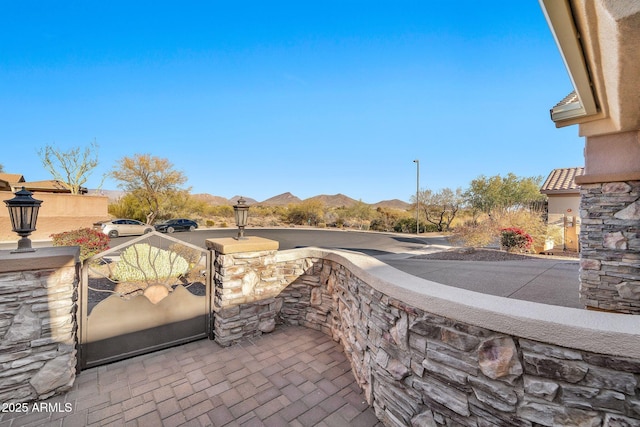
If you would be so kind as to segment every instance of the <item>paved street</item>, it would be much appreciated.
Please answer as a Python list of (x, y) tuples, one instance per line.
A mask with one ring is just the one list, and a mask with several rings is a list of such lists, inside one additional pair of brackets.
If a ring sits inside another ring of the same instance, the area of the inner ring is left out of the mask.
[[(435, 234), (420, 236), (389, 233), (380, 233), (334, 230), (298, 229), (249, 229), (248, 234), (279, 241), (281, 250), (310, 246), (362, 252), (378, 259), (397, 269), (421, 278), (447, 285), (487, 294), (553, 305), (577, 308), (582, 308), (579, 299), (579, 265), (577, 260), (569, 259), (560, 259), (552, 257), (519, 261), (446, 261), (426, 259), (419, 259), (420, 255), (443, 251), (452, 247), (445, 237)], [(188, 239), (194, 244), (207, 238), (236, 236), (237, 232), (234, 228), (226, 230), (203, 230), (191, 233), (174, 233), (174, 237)]]
[[(252, 228), (247, 230), (247, 234), (279, 241), (281, 250), (308, 246), (361, 252), (374, 257), (395, 268), (415, 276), (447, 285), (493, 295), (567, 307), (582, 308), (579, 299), (579, 265), (577, 260), (558, 259), (553, 257), (522, 261), (479, 262), (469, 261), (443, 261), (415, 258), (420, 255), (446, 250), (451, 247), (446, 238), (439, 235), (429, 234), (421, 236), (387, 233), (291, 228), (268, 229)], [(193, 232), (175, 232), (172, 236), (203, 247), (206, 239), (237, 236), (236, 228), (223, 229), (200, 229)], [(132, 237), (113, 239), (112, 247), (132, 239)], [(36, 246), (50, 244), (46, 242), (38, 242)], [(11, 247), (4, 243), (3, 248)]]

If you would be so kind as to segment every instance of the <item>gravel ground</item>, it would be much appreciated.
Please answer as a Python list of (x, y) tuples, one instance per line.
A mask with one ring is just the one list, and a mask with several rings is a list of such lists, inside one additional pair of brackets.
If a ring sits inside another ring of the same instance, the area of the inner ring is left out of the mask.
[(511, 253), (504, 251), (491, 249), (457, 248), (451, 250), (429, 254), (415, 256), (411, 259), (455, 260), (456, 261), (501, 261), (524, 260), (535, 260), (535, 259), (556, 257), (568, 258), (578, 260), (579, 254), (575, 252), (569, 252), (555, 251), (550, 255), (524, 254)]

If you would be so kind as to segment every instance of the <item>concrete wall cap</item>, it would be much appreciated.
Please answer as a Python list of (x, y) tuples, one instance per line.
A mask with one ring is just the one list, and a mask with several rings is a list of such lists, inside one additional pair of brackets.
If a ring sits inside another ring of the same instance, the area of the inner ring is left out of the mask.
[(533, 340), (603, 354), (640, 358), (640, 316), (599, 312), (543, 304), (484, 294), (448, 286), (416, 277), (391, 267), (376, 259), (362, 254), (343, 251), (336, 251), (317, 248), (304, 248), (278, 252), (278, 261), (287, 261), (303, 258), (321, 258), (341, 264), (376, 290), (424, 311), (499, 332)]
[(0, 273), (12, 272), (19, 271), (42, 270), (59, 268), (72, 266), (79, 262), (80, 248), (76, 246), (61, 246), (57, 247), (53, 247), (37, 248), (35, 252), (12, 253), (8, 250), (0, 251)]
[(243, 240), (239, 240), (230, 237), (224, 238), (206, 239), (206, 245), (209, 250), (213, 250), (222, 254), (228, 254), (248, 252), (269, 251), (274, 251), (279, 249), (279, 242), (272, 240), (254, 236), (248, 236)]

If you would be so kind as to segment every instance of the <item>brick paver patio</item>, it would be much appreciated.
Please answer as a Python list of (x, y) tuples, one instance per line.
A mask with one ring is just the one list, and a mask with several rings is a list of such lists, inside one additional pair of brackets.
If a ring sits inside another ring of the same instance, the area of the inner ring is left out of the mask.
[(34, 412), (33, 404), (29, 404), (29, 414), (0, 413), (0, 427), (32, 426), (182, 426), (381, 426), (357, 385), (341, 346), (322, 333), (301, 327), (281, 326), (274, 332), (225, 349), (210, 340), (203, 340), (83, 371), (77, 378), (72, 390), (65, 395), (48, 399), (42, 412)]

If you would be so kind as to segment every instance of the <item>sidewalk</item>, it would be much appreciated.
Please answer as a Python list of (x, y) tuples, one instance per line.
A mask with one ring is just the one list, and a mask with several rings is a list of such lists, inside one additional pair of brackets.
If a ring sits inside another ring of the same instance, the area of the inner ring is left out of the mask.
[(47, 426), (212, 426), (382, 426), (369, 406), (355, 381), (342, 347), (320, 332), (302, 327), (280, 326), (276, 331), (255, 339), (248, 339), (237, 345), (224, 348), (212, 341), (203, 340), (80, 372), (71, 391), (66, 394), (37, 403), (46, 412), (33, 412), (33, 403), (29, 404), (29, 413), (0, 413), (0, 427)]

